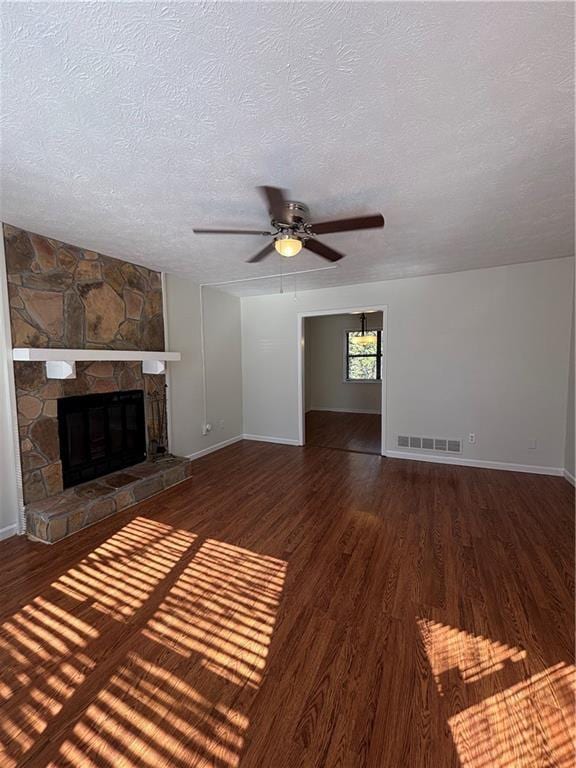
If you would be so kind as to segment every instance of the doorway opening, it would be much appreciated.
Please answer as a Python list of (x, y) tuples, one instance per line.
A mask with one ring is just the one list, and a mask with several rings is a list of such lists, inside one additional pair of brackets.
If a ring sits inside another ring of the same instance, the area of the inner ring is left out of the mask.
[(385, 327), (385, 308), (366, 308), (304, 315), (299, 318), (301, 335), (301, 444), (347, 451), (379, 455), (384, 455), (386, 350)]

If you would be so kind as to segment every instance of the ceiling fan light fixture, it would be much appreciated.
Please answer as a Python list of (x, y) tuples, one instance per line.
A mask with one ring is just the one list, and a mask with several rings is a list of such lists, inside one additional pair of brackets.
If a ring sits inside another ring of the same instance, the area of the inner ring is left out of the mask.
[(277, 237), (274, 243), (276, 251), (282, 256), (289, 258), (298, 254), (302, 248), (302, 241), (290, 234), (285, 234)]

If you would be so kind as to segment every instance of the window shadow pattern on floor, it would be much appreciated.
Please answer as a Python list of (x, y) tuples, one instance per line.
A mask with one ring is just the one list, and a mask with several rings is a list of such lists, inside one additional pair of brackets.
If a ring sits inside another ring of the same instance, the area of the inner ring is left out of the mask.
[(30, 765), (114, 768), (140, 768), (210, 766), (229, 768), (238, 767), (248, 725), (247, 706), (261, 683), (287, 568), (286, 562), (219, 541), (199, 538), (192, 533), (140, 516), (130, 522), (13, 615), (0, 629), (0, 702), (10, 702), (11, 715), (0, 720), (0, 764), (5, 767)]
[[(449, 728), (462, 768), (574, 768), (576, 757), (572, 735), (574, 731), (574, 704), (576, 667), (563, 661), (550, 666), (542, 664), (540, 670), (531, 675), (527, 669), (527, 651), (432, 620), (420, 618), (417, 623)], [(538, 663), (531, 659), (530, 667)]]

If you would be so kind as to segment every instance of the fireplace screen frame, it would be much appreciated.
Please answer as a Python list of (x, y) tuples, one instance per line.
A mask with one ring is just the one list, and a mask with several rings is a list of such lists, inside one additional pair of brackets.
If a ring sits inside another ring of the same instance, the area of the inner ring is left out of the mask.
[[(147, 455), (146, 444), (146, 421), (143, 390), (127, 390), (118, 392), (90, 394), (58, 399), (58, 423), (63, 483), (65, 489), (144, 461)], [(73, 419), (78, 426), (75, 436), (71, 433)], [(75, 439), (78, 445), (75, 452), (71, 444)]]

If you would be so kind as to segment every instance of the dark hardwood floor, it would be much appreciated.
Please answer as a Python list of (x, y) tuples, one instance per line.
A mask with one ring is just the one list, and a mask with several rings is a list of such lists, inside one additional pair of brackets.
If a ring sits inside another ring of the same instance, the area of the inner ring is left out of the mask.
[(574, 493), (565, 479), (404, 461), (314, 447), (300, 448), (244, 441), (195, 462), (191, 480), (51, 547), (17, 538), (0, 543), (1, 614), (0, 677), (2, 766), (137, 768), (213, 766), (220, 768), (448, 768), (572, 768), (573, 693)]
[(348, 413), (321, 411), (307, 411), (306, 416), (306, 445), (310, 446), (325, 447), (356, 452), (380, 455), (381, 451), (381, 416), (377, 414)]

